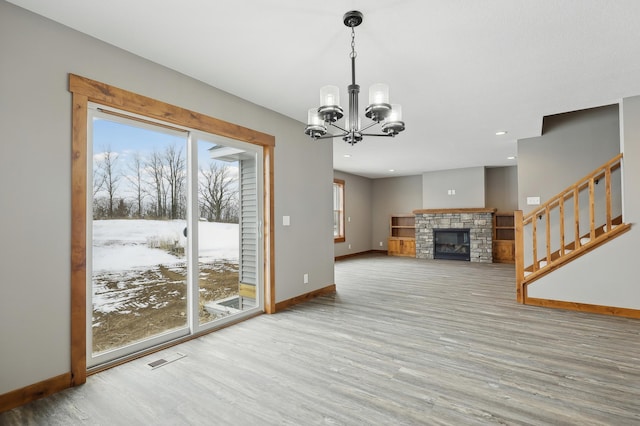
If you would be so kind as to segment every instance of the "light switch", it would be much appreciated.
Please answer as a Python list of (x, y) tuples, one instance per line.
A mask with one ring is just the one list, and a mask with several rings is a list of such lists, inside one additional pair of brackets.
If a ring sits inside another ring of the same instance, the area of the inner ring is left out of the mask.
[(283, 226), (290, 226), (290, 216), (283, 216)]
[(527, 197), (527, 205), (540, 205), (540, 197)]

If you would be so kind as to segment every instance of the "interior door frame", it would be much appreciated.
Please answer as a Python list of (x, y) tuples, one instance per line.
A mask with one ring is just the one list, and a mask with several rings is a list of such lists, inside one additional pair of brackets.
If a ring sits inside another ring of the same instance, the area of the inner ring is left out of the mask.
[[(70, 386), (76, 386), (86, 382), (87, 373), (86, 334), (86, 293), (87, 159), (88, 103), (93, 102), (155, 119), (257, 145), (263, 147), (263, 177), (264, 181), (262, 238), (264, 258), (263, 267), (263, 282), (264, 312), (275, 314), (274, 208), (273, 203), (274, 175), (273, 171), (274, 161), (275, 136), (270, 135), (150, 98), (103, 83), (69, 73), (69, 90), (72, 94), (71, 234), (71, 311)], [(212, 331), (208, 330), (202, 333), (192, 335), (171, 343), (176, 344)]]

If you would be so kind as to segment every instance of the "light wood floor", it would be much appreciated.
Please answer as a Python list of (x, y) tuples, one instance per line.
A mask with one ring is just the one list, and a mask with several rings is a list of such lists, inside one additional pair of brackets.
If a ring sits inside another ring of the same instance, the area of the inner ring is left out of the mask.
[[(339, 425), (426, 424), (430, 425), (521, 424), (629, 425), (640, 424), (640, 322), (636, 320), (516, 305), (513, 266), (449, 261), (431, 261), (373, 255), (341, 261), (336, 264), (337, 295), (318, 298), (272, 316), (264, 315), (165, 351), (89, 377), (86, 384), (0, 415), (1, 425), (258, 425)], [(147, 368), (146, 363), (180, 351), (188, 356), (153, 371)]]

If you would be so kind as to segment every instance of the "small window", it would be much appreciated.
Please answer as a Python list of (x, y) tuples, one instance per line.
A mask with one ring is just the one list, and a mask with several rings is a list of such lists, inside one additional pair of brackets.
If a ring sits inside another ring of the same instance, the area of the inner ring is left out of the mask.
[(334, 179), (333, 186), (333, 224), (334, 242), (336, 243), (345, 241), (344, 208), (344, 190), (345, 184), (344, 180)]

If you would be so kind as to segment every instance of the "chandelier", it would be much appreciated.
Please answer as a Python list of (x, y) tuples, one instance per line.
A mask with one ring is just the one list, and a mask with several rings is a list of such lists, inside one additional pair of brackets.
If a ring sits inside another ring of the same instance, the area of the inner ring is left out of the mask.
[[(343, 117), (343, 110), (340, 106), (339, 87), (330, 85), (320, 88), (320, 107), (308, 109), (308, 120), (305, 133), (315, 140), (340, 137), (346, 142), (352, 145), (362, 140), (364, 136), (376, 136), (393, 137), (405, 129), (400, 104), (389, 104), (389, 89), (387, 85), (381, 83), (373, 84), (369, 90), (369, 104), (365, 110), (365, 116), (372, 121), (364, 127), (361, 126), (358, 108), (358, 98), (360, 86), (356, 84), (355, 71), (355, 60), (357, 55), (355, 49), (355, 28), (363, 22), (363, 14), (358, 11), (349, 11), (343, 17), (343, 21), (346, 26), (351, 28), (351, 84), (347, 87), (349, 97), (348, 104), (348, 114), (345, 120), (344, 128), (335, 123)], [(382, 133), (365, 133), (371, 128), (380, 124)], [(340, 133), (327, 135), (328, 126), (338, 129)]]

